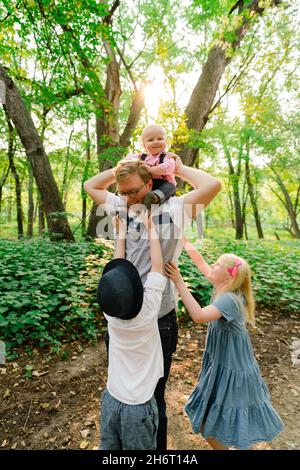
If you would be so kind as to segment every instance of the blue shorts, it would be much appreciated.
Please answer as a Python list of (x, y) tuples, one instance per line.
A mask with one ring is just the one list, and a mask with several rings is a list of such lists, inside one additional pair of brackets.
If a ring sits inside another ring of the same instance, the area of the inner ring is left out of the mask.
[(105, 389), (102, 397), (101, 414), (101, 435), (100, 450), (155, 450), (158, 424), (158, 413), (156, 401), (154, 396), (146, 403), (135, 405), (131, 405), (123, 403), (111, 396), (107, 389)]

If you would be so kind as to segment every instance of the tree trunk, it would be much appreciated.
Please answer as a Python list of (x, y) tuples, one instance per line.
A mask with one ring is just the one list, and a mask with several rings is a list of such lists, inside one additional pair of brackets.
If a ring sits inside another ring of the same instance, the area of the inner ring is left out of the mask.
[(272, 167), (271, 168), (272, 170), (275, 175), (275, 179), (284, 197), (284, 201), (280, 198), (281, 202), (283, 202), (286, 209), (289, 217), (290, 218), (291, 228), (290, 232), (294, 238), (300, 239), (300, 231), (299, 226), (297, 220), (297, 212), (293, 204), (289, 193), (285, 186), (283, 181), (280, 177), (276, 170)]
[[(269, 7), (268, 2), (266, 2), (266, 6), (260, 6), (263, 4), (258, 0), (253, 0), (249, 2), (240, 1), (236, 3), (235, 7), (231, 9), (229, 16), (238, 6), (240, 15), (244, 13), (242, 25), (238, 26), (236, 30), (232, 31), (236, 37), (234, 41), (229, 43), (225, 38), (221, 38), (218, 45), (213, 46), (208, 55), (207, 60), (202, 69), (201, 74), (194, 88), (185, 111), (188, 129), (201, 132), (209, 118), (222, 76), (227, 66), (230, 62), (234, 54), (232, 54), (238, 47), (242, 39), (250, 28), (256, 17), (262, 15), (265, 9)], [(186, 144), (174, 146), (174, 150), (182, 156), (184, 164), (189, 166), (193, 165), (198, 153), (198, 148), (188, 148)], [(270, 2), (271, 6), (280, 4), (281, 0), (274, 0)], [(228, 53), (228, 46), (230, 49), (230, 57)]]
[(138, 89), (136, 88), (134, 92), (133, 99), (131, 105), (129, 116), (125, 127), (123, 132), (120, 138), (120, 145), (125, 148), (126, 148), (130, 145), (130, 141), (132, 134), (133, 129), (136, 127), (141, 115), (143, 109), (145, 105), (145, 101), (144, 90), (143, 88)]
[[(107, 110), (105, 104), (98, 104), (96, 115), (96, 127), (97, 153), (100, 172), (109, 169), (113, 167), (113, 162), (106, 156), (105, 152), (108, 148), (113, 147), (119, 144), (119, 135), (118, 116), (119, 110), (121, 89), (120, 85), (119, 66), (114, 53), (109, 44), (105, 41), (105, 46), (107, 54), (110, 59), (107, 69), (105, 92), (106, 97), (111, 109)], [(96, 214), (97, 206), (94, 202), (90, 214), (87, 232), (87, 237), (95, 238), (96, 234), (96, 226), (100, 219)]]
[(28, 170), (29, 179), (28, 188), (28, 212), (27, 233), (27, 237), (29, 238), (33, 237), (33, 228), (34, 210), (33, 189), (33, 175), (32, 168), (27, 159), (28, 165), (27, 164)]
[(254, 192), (253, 184), (251, 179), (249, 161), (249, 160), (248, 156), (245, 160), (245, 169), (246, 177), (248, 188), (248, 192), (249, 194), (254, 216), (257, 232), (260, 239), (264, 239), (264, 236), (261, 223), (257, 204)]
[(0, 66), (0, 78), (5, 83), (6, 93), (5, 107), (9, 117), (13, 122), (25, 150), (26, 154), (33, 169), (33, 173), (42, 198), (43, 206), (45, 211), (48, 224), (48, 229), (52, 240), (63, 240), (74, 241), (74, 239), (68, 221), (64, 214), (64, 207), (55, 181), (52, 172), (49, 160), (46, 154), (41, 140), (38, 134), (32, 119), (25, 106), (18, 90), (11, 78), (7, 74), (4, 68)]
[(71, 131), (68, 141), (67, 153), (66, 158), (62, 185), (61, 196), (63, 200), (63, 204), (66, 211), (66, 209), (68, 192), (68, 174), (70, 155), (70, 147), (71, 143), (72, 135), (74, 131), (74, 127)]
[(5, 168), (3, 175), (0, 179), (0, 215), (2, 211), (2, 194), (3, 186), (4, 186), (8, 176), (10, 170), (10, 166), (8, 166), (6, 170)]
[(232, 188), (233, 196), (234, 214), (236, 237), (236, 239), (243, 239), (243, 218), (240, 198), (239, 189), (240, 170), (240, 166), (241, 150), (239, 154), (238, 169), (236, 173), (235, 171), (232, 162), (230, 151), (227, 145), (224, 135), (220, 135), (223, 147), (225, 156), (228, 164), (229, 174), (229, 181)]
[(38, 196), (38, 232), (39, 236), (42, 236), (45, 230), (45, 218), (42, 201), (40, 194)]
[(21, 185), (20, 180), (14, 161), (14, 155), (15, 151), (14, 146), (14, 129), (5, 108), (6, 119), (8, 126), (8, 158), (12, 174), (15, 181), (16, 202), (17, 214), (18, 240), (24, 237), (23, 224), (23, 216), (21, 195), (22, 191), (21, 190)]
[(91, 159), (91, 142), (89, 130), (89, 120), (87, 120), (86, 125), (86, 160), (84, 169), (83, 173), (81, 189), (82, 203), (82, 218), (81, 233), (82, 237), (86, 237), (86, 227), (87, 207), (87, 194), (85, 190), (84, 189), (84, 184), (85, 182), (88, 178), (89, 174), (89, 170)]

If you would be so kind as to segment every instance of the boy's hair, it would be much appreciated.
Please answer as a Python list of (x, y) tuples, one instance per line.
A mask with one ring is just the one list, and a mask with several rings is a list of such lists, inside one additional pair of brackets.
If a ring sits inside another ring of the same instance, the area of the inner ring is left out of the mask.
[(166, 134), (166, 130), (162, 126), (155, 124), (148, 124), (143, 130), (141, 135), (142, 139), (143, 140), (146, 133), (151, 129), (155, 129), (161, 131), (165, 136)]
[(145, 167), (142, 160), (138, 159), (134, 159), (132, 160), (120, 160), (117, 165), (117, 167), (113, 170), (117, 183), (124, 179), (128, 178), (129, 176), (137, 173), (146, 184), (152, 177)]
[[(255, 301), (254, 299), (251, 281), (251, 270), (249, 264), (242, 257), (238, 257), (241, 262), (242, 263), (238, 266), (237, 273), (228, 284), (217, 293), (220, 294), (226, 292), (232, 292), (238, 294), (239, 302), (243, 308), (245, 312), (246, 321), (253, 325), (255, 324)], [(222, 264), (226, 269), (234, 267), (237, 256), (230, 253), (221, 255), (219, 259)], [(242, 299), (243, 295), (247, 303), (244, 306)]]

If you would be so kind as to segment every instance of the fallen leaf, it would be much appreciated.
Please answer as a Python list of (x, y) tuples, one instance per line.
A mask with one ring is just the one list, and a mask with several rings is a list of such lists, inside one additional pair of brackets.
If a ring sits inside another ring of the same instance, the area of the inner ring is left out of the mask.
[(80, 446), (78, 446), (82, 449), (86, 449), (89, 445), (89, 442), (85, 440), (84, 440), (80, 442)]

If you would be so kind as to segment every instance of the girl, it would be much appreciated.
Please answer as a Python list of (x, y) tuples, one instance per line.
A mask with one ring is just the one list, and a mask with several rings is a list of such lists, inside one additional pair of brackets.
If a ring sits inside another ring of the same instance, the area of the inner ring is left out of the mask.
[(186, 243), (185, 248), (200, 270), (214, 286), (213, 302), (202, 309), (188, 289), (177, 267), (172, 262), (165, 265), (165, 272), (175, 284), (192, 320), (196, 323), (209, 322), (206, 344), (199, 381), (185, 407), (195, 433), (201, 433), (214, 450), (228, 450), (228, 445), (243, 449), (249, 449), (255, 443), (262, 441), (271, 441), (283, 428), (283, 423), (271, 403), (268, 389), (260, 373), (259, 367), (254, 356), (249, 336), (246, 327), (247, 322), (254, 324), (254, 302), (251, 284), (251, 275), (248, 263), (243, 259), (233, 254), (223, 254), (211, 268), (191, 244)]

